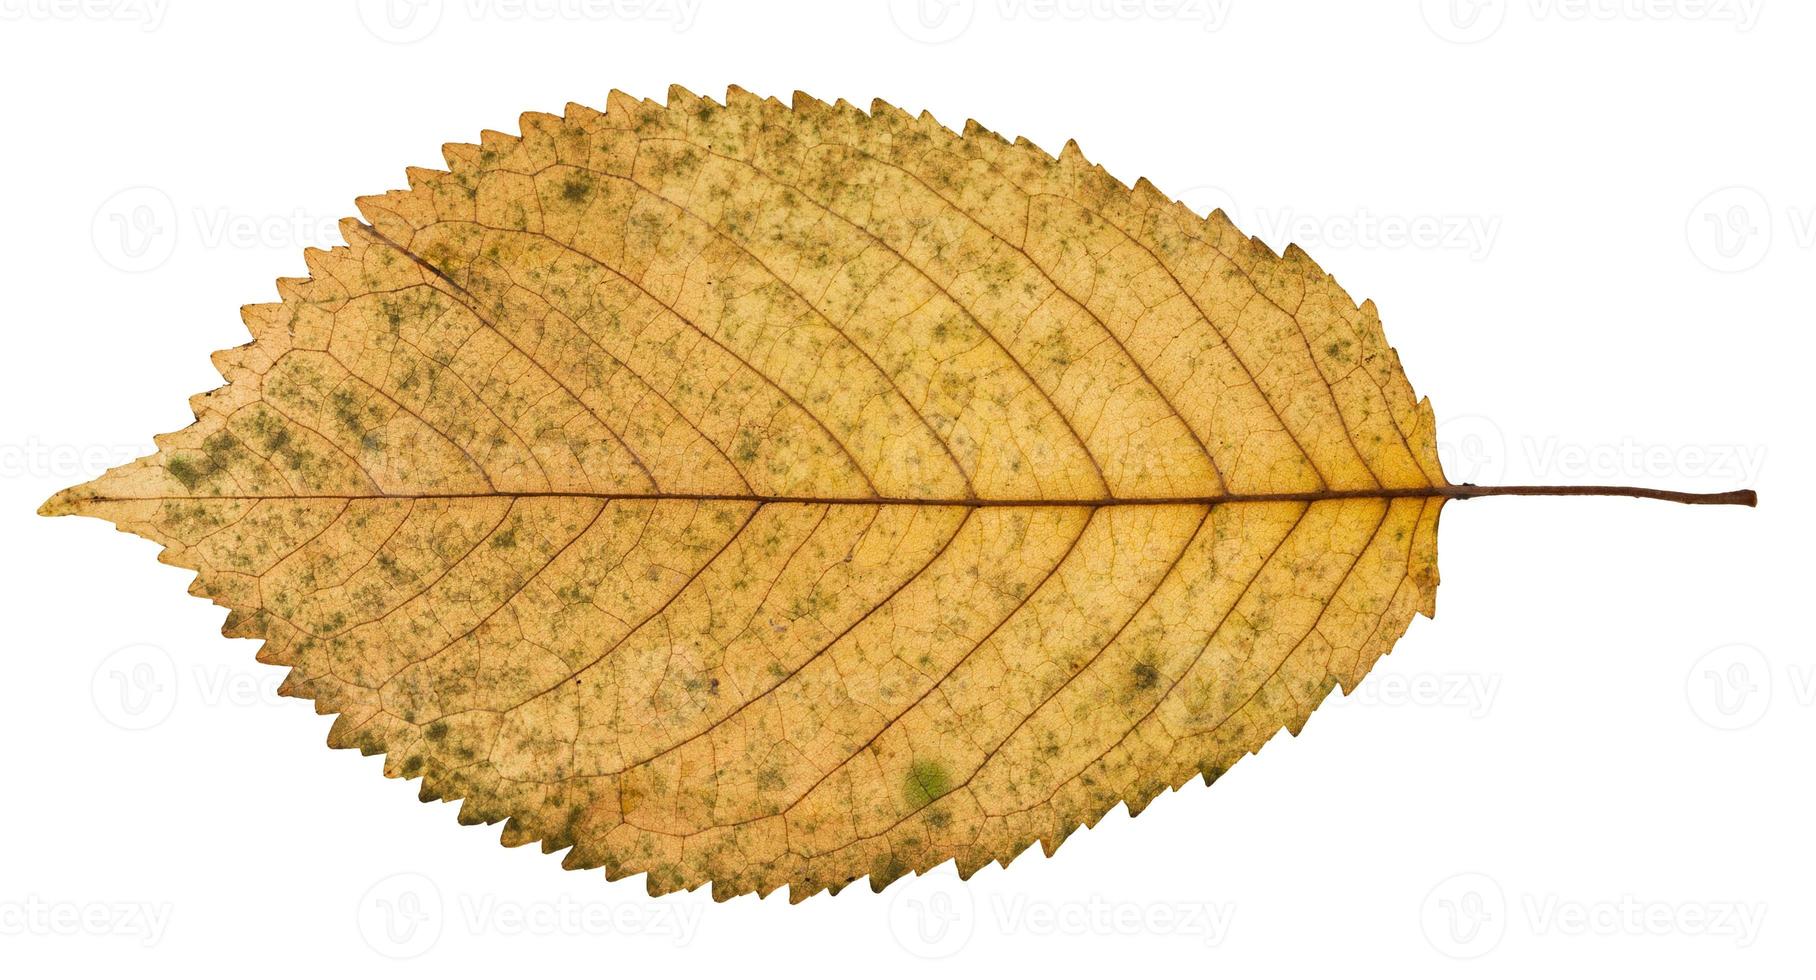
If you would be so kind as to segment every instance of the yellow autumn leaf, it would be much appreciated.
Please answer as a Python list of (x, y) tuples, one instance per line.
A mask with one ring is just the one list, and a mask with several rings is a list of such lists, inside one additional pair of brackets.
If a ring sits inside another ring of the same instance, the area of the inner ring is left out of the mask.
[(868, 112), (797, 96), (792, 107), (733, 88), (723, 106), (675, 88), (666, 106), (613, 94), (606, 110), (523, 115), (522, 134), (445, 147), (449, 171), (409, 170), (410, 190), (361, 199), (342, 248), (306, 253), (310, 278), (279, 281), (281, 302), (244, 308), (254, 341), (214, 356), (229, 384), (194, 399), (195, 424), (158, 440), (159, 452), (53, 497), (44, 513), (98, 515), (166, 546), (162, 560), (199, 572), (192, 590), (230, 608), (225, 633), (264, 640), (258, 659), (290, 668), (284, 690), (336, 715), (329, 744), (386, 754), (386, 775), (422, 779), (421, 798), (461, 799), (463, 823), (506, 821), (504, 842), (567, 850), (565, 866), (646, 875), (651, 894), (713, 883), (717, 898), (789, 885), (794, 900), (868, 876), (874, 887), (956, 857), (961, 875), (1042, 842), (1047, 850), (1123, 801), (1132, 812), (1197, 775), (1209, 782), (1283, 728), (1296, 732), (1331, 689), (1351, 689), (1434, 597), (1437, 518), (1446, 498), (1523, 490), (1450, 487), (1439, 469), (1430, 404), (1416, 399), (1369, 303), (1358, 306), (1297, 247), (1277, 256), (1217, 213), (1203, 219), (1142, 181), (1126, 188), (1068, 144), (1058, 158), (969, 124), (963, 136), (879, 102)]

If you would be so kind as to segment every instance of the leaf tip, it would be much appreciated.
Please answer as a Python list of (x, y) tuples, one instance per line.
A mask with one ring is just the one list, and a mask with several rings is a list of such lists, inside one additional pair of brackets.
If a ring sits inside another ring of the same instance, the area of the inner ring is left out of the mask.
[(87, 499), (77, 494), (81, 487), (73, 487), (58, 492), (49, 498), (37, 508), (37, 515), (45, 517), (68, 516), (80, 516), (86, 512), (83, 506)]

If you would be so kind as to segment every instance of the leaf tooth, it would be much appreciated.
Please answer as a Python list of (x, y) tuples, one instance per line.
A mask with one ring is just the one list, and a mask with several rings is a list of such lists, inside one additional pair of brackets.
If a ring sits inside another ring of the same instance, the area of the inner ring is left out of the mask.
[(607, 115), (616, 118), (634, 115), (638, 103), (636, 99), (620, 89), (612, 88), (608, 94), (606, 103), (607, 107), (606, 111)]
[(331, 278), (338, 264), (330, 251), (312, 247), (308, 247), (303, 250), (304, 263), (313, 278), (318, 279)]
[(365, 241), (369, 236), (365, 230), (364, 223), (357, 218), (349, 217), (341, 217), (336, 224), (343, 241), (348, 245), (334, 246), (333, 251), (340, 252), (345, 251), (350, 259), (352, 250), (348, 247), (353, 243)]
[[(269, 369), (271, 359), (259, 346), (259, 333), (270, 329), (266, 313), (254, 314), (249, 312), (253, 307), (242, 307), (242, 319), (253, 333), (254, 340), (245, 344), (213, 352), (210, 356), (211, 363), (227, 382), (253, 381)], [(284, 308), (279, 304), (259, 304), (268, 307), (276, 307), (279, 312)]]
[(1036, 844), (1036, 839), (1031, 838), (1010, 842), (1007, 853), (997, 858), (997, 864), (1006, 869)]
[[(310, 701), (313, 707), (319, 708), (315, 701), (309, 676), (300, 674), (294, 667), (285, 676), (278, 689), (281, 696), (304, 699)], [(284, 667), (290, 664), (275, 659), (277, 655), (273, 654), (271, 658), (260, 657), (261, 662), (270, 662)]]
[[(273, 334), (284, 321), (286, 306), (282, 303), (242, 304), (240, 311), (242, 321), (255, 340)], [(222, 370), (223, 376), (232, 379), (223, 363), (236, 363), (227, 357), (242, 348), (233, 348), (216, 352), (210, 357), (216, 367)]]
[[(327, 737), (327, 743), (330, 748), (337, 749), (353, 748), (356, 744), (356, 735), (358, 724), (346, 712), (337, 715), (330, 727)], [(425, 792), (428, 787), (425, 781)]]
[(725, 103), (727, 107), (735, 108), (750, 106), (761, 101), (759, 97), (749, 90), (736, 84), (729, 84), (726, 90)]
[(463, 800), (457, 816), (457, 822), (464, 826), (472, 826), (497, 823), (499, 818), (486, 813), (483, 805), (476, 798), (469, 796)]
[[(795, 905), (813, 896), (823, 893), (836, 894), (839, 889), (815, 882), (791, 882), (789, 886), (789, 904)], [(800, 887), (796, 887), (798, 883)]]
[(679, 111), (684, 111), (700, 101), (700, 97), (678, 83), (670, 84), (667, 93), (667, 109)]
[(965, 136), (970, 137), (982, 137), (1003, 146), (1010, 146), (1010, 141), (1000, 133), (984, 126), (975, 120), (967, 120)]
[(804, 91), (798, 89), (793, 92), (790, 105), (791, 109), (797, 114), (810, 115), (822, 115), (831, 110), (829, 104), (815, 97)]
[(304, 288), (312, 281), (306, 277), (282, 277), (276, 280), (276, 289), (284, 304), (297, 303), (304, 299)]
[(1036, 163), (1043, 166), (1052, 166), (1057, 162), (1064, 163), (1064, 151), (1062, 147), (1062, 157), (1056, 158), (1024, 136), (1017, 135), (1012, 142), (1013, 146), (1027, 155), (1033, 158)]
[(527, 111), (520, 114), (518, 120), (519, 131), (523, 136), (536, 135), (551, 135), (560, 131), (563, 125), (563, 118), (559, 115), (538, 111)]
[(1256, 255), (1277, 261), (1282, 257), (1274, 248), (1258, 236), (1252, 235), (1247, 235), (1245, 244)]
[(519, 817), (511, 816), (504, 820), (499, 837), (501, 846), (513, 848), (537, 841), (538, 837), (535, 832), (526, 827)]
[(482, 149), (479, 145), (470, 143), (445, 143), (441, 148), (444, 159), (451, 171), (476, 168)]
[(411, 190), (419, 190), (432, 187), (448, 175), (448, 171), (430, 168), (410, 166), (405, 168), (406, 179)]
[(286, 672), (277, 689), (278, 695), (288, 697), (308, 697), (302, 691), (306, 684), (306, 680), (299, 677), (296, 669), (292, 669)]
[[(408, 778), (404, 772), (404, 763), (408, 758), (405, 748), (399, 748), (385, 753), (382, 771), (385, 778)], [(417, 743), (411, 743), (411, 748)]]
[(1038, 842), (1041, 847), (1044, 857), (1051, 858), (1065, 841), (1083, 825), (1075, 825), (1070, 829), (1042, 835)]
[(880, 98), (876, 98), (871, 102), (870, 115), (875, 119), (885, 119), (898, 123), (904, 123), (911, 122), (911, 117), (905, 112)]
[[(356, 211), (381, 232), (388, 236), (392, 233), (386, 229), (385, 224), (396, 221), (394, 213), (390, 209), (390, 192), (378, 195), (363, 195), (354, 199)], [(342, 223), (343, 236), (349, 243), (359, 239), (348, 236), (345, 226), (345, 222), (352, 219), (343, 218)], [(359, 234), (356, 228), (355, 235)]]
[[(229, 408), (219, 405), (230, 393), (228, 385), (223, 385), (208, 391), (189, 396), (186, 403), (198, 421), (211, 414), (227, 415)], [(215, 604), (224, 604), (217, 600)]]
[(567, 122), (584, 126), (594, 123), (604, 114), (592, 108), (577, 102), (570, 101), (564, 106), (563, 117)]
[(1324, 272), (1304, 249), (1295, 242), (1289, 242), (1281, 255), (1282, 260), (1296, 267), (1298, 272), (1318, 279), (1327, 278)]
[(955, 869), (960, 880), (968, 880), (983, 868), (992, 863), (986, 851), (973, 849), (964, 852), (954, 859)]
[(501, 131), (490, 129), (483, 129), (480, 134), (480, 146), (483, 151), (489, 151), (496, 154), (503, 154), (508, 153), (515, 149), (519, 141), (517, 137)]
[[(592, 852), (584, 852), (577, 846), (569, 851), (562, 857), (561, 866), (566, 870), (583, 870), (602, 867), (606, 864), (603, 858), (592, 856)], [(626, 876), (621, 870), (615, 877), (609, 867), (606, 872), (606, 879), (613, 881), (618, 880)]]

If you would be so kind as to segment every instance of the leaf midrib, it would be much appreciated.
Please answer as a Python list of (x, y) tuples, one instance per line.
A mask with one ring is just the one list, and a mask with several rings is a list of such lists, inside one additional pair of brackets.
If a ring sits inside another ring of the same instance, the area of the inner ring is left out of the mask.
[(1286, 502), (1313, 502), (1330, 500), (1421, 498), (1471, 496), (1470, 487), (1439, 487), (1373, 488), (1197, 495), (1074, 498), (1007, 498), (789, 495), (742, 493), (533, 491), (330, 494), (297, 493), (98, 496), (71, 500), (71, 504), (156, 501), (387, 500), (558, 498), (642, 501), (696, 501), (774, 504), (906, 506), (988, 508), (1162, 506)]

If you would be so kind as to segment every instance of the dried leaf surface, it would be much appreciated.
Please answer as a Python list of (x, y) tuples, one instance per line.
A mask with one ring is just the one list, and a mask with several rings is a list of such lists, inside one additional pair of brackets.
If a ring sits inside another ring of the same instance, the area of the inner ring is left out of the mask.
[(410, 190), (362, 199), (343, 248), (307, 253), (310, 278), (279, 281), (282, 302), (244, 309), (254, 342), (215, 356), (229, 384), (192, 400), (198, 420), (147, 457), (52, 498), (44, 512), (97, 515), (166, 546), (163, 560), (199, 572), (192, 590), (229, 607), (226, 634), (265, 640), (259, 659), (291, 668), (284, 690), (336, 715), (329, 744), (385, 754), (387, 775), (422, 778), (422, 798), (462, 799), (463, 822), (505, 822), (504, 843), (567, 849), (566, 866), (647, 875), (652, 894), (713, 882), (717, 897), (790, 885), (794, 899), (868, 875), (874, 887), (956, 857), (962, 874), (1093, 823), (1120, 801), (1136, 813), (1163, 789), (1218, 775), (1284, 727), (1295, 732), (1333, 686), (1352, 687), (1434, 597), (1439, 471), (1429, 405), (1415, 399), (1370, 303), (1360, 307), (1296, 247), (1283, 255), (1138, 183), (1128, 189), (1068, 146), (1058, 159), (970, 124), (963, 136), (879, 102), (868, 112), (797, 96), (792, 107), (733, 89), (724, 106), (674, 89), (666, 106), (613, 94), (606, 110), (523, 115), (521, 132), (445, 148), (449, 171), (409, 170)]

